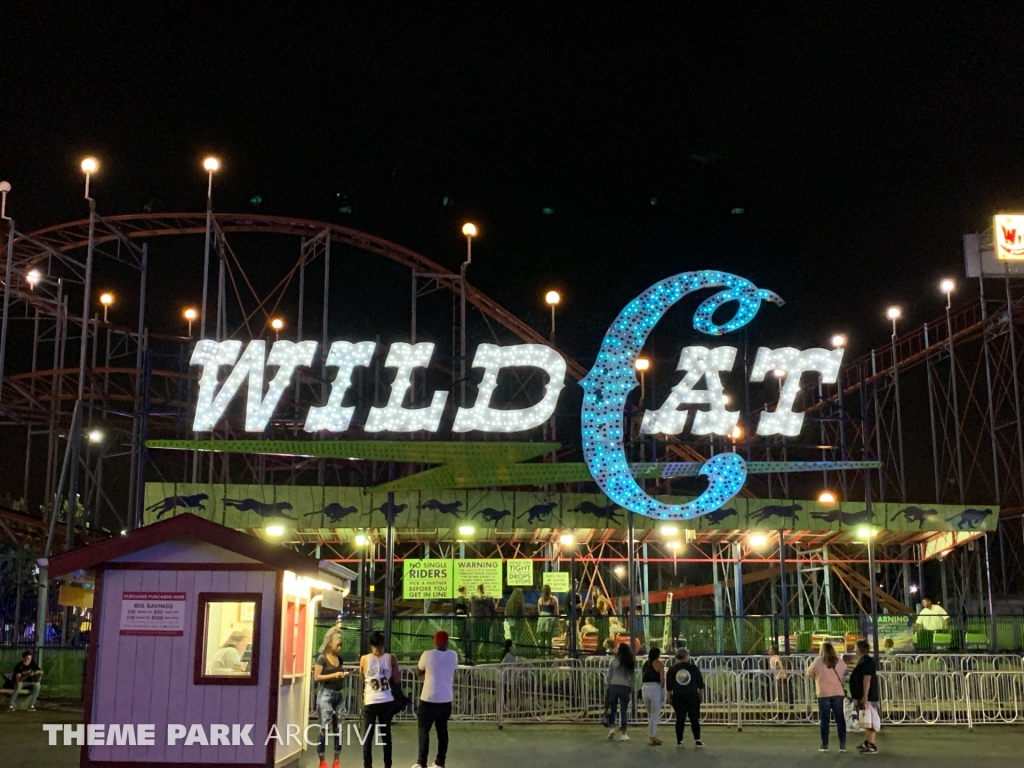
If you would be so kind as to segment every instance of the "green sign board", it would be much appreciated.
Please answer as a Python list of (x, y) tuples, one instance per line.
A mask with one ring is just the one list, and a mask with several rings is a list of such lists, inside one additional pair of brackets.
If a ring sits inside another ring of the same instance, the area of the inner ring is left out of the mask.
[(412, 600), (447, 599), (453, 596), (454, 561), (446, 559), (437, 559), (431, 558), (414, 560), (408, 559), (404, 560), (403, 581), (403, 599)]
[(545, 572), (543, 575), (543, 584), (550, 586), (553, 593), (566, 593), (570, 592), (570, 581), (568, 572), (556, 571), (558, 572)]
[(477, 586), (482, 585), (487, 596), (501, 598), (503, 592), (502, 569), (503, 561), (499, 559), (463, 559), (454, 561), (455, 568), (454, 587), (466, 586), (468, 594), (476, 594)]
[(506, 561), (506, 572), (507, 584), (510, 586), (533, 586), (534, 582), (533, 561), (522, 559), (515, 559)]

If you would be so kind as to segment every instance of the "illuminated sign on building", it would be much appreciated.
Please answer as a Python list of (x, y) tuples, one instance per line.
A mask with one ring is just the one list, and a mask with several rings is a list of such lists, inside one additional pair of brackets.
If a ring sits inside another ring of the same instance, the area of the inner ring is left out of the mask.
[(1001, 214), (994, 217), (993, 228), (993, 238), (997, 260), (1024, 260), (1024, 215), (1012, 214)]

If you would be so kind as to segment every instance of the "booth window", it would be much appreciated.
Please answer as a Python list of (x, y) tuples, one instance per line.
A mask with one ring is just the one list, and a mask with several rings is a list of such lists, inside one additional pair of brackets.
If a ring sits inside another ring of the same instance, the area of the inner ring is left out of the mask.
[(194, 684), (199, 685), (256, 685), (259, 665), (261, 601), (261, 593), (199, 593), (194, 673)]

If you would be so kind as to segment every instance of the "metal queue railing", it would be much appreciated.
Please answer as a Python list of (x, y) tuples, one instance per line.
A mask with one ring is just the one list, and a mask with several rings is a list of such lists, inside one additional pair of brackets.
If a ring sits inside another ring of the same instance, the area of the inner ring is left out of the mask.
[[(933, 656), (908, 654), (883, 658), (879, 676), (883, 725), (935, 725), (968, 726), (1024, 723), (1024, 666), (1020, 657), (971, 655), (942, 657), (943, 669), (920, 668), (935, 665)], [(458, 667), (453, 686), (453, 721), (495, 723), (500, 729), (507, 723), (600, 723), (604, 712), (605, 674), (607, 659), (558, 660)], [(693, 657), (705, 676), (705, 699), (702, 709), (702, 723), (734, 727), (774, 725), (817, 725), (818, 707), (814, 682), (803, 673), (814, 656), (782, 657), (782, 668), (764, 669), (764, 657)], [(345, 700), (350, 718), (360, 713), (361, 692), (356, 675), (346, 678)], [(402, 683), (405, 694), (417, 701), (422, 685), (414, 667), (402, 667)], [(629, 713), (630, 724), (646, 724), (647, 716), (639, 696), (635, 697)], [(661, 723), (671, 723), (674, 717), (670, 703), (666, 703), (660, 715)], [(402, 712), (395, 720), (413, 720), (413, 712)]]

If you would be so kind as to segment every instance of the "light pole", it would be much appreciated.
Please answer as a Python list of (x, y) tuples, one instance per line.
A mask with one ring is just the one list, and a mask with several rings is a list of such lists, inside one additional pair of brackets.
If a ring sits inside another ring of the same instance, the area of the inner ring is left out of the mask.
[(280, 318), (273, 318), (270, 324), (271, 328), (275, 331), (275, 340), (279, 340), (279, 336), (280, 332), (284, 327), (284, 321)]
[(546, 293), (545, 298), (546, 303), (550, 306), (551, 316), (550, 341), (553, 345), (555, 340), (556, 318), (556, 308), (560, 301), (561, 297), (558, 291), (554, 290), (551, 290)]
[(467, 364), (466, 341), (466, 272), (472, 258), (472, 239), (478, 235), (478, 226), (468, 221), (462, 228), (462, 234), (466, 237), (467, 247), (466, 259), (461, 266), (460, 273), (460, 286), (461, 308), (460, 316), (461, 322), (460, 345), (459, 355), (460, 359), (460, 404), (465, 408), (466, 400), (466, 368)]
[(902, 429), (899, 377), (896, 342), (897, 336), (896, 321), (902, 317), (901, 307), (897, 306), (889, 306), (886, 315), (892, 324), (891, 346), (893, 377), (897, 424), (897, 432), (900, 473), (900, 481), (901, 501), (906, 502), (906, 485)]
[[(105, 362), (104, 385), (104, 395), (107, 396), (109, 389), (109, 374), (111, 351), (111, 332), (109, 328), (105, 327), (106, 335)], [(99, 299), (103, 309), (103, 321), (105, 326), (108, 324), (108, 311), (115, 301), (114, 295), (110, 292), (105, 292), (100, 295)]]
[(204, 159), (203, 167), (208, 174), (208, 185), (204, 258), (204, 268), (202, 298), (200, 313), (200, 338), (206, 338), (206, 323), (208, 300), (209, 262), (212, 225), (212, 183), (214, 173), (218, 171), (220, 166), (219, 159), (211, 156)]
[(645, 399), (645, 376), (650, 367), (650, 360), (644, 357), (640, 357), (635, 360), (634, 365), (635, 370), (640, 373), (640, 377), (641, 391), (639, 405), (638, 407), (642, 407)]
[(188, 324), (188, 338), (192, 339), (192, 325), (198, 316), (197, 310), (193, 308), (186, 308), (183, 313), (184, 318)]

